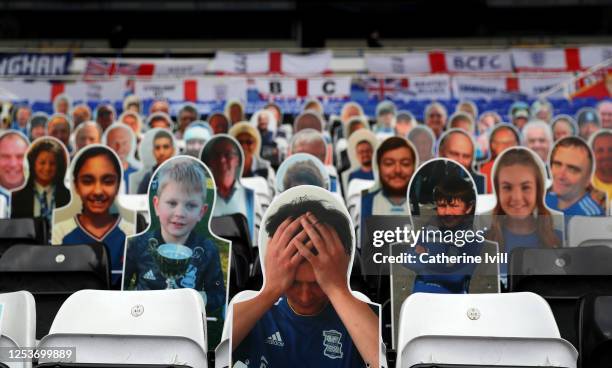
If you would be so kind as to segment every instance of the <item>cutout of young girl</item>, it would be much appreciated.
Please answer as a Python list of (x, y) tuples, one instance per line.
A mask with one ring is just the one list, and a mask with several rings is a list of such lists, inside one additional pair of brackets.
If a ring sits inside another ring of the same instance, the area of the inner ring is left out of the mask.
[(54, 208), (64, 206), (70, 202), (70, 193), (63, 183), (68, 163), (68, 153), (64, 145), (57, 139), (50, 137), (43, 137), (34, 141), (27, 152), (26, 156), (28, 171), (28, 176), (24, 187), (12, 193), (11, 210), (11, 218), (45, 217), (50, 225)]
[[(513, 249), (520, 247), (537, 248), (537, 247), (554, 248), (562, 246), (563, 233), (555, 229), (552, 212), (545, 204), (545, 181), (544, 166), (535, 153), (528, 149), (521, 147), (507, 148), (497, 159), (493, 169), (493, 182), (497, 203), (493, 211), (490, 229), (487, 234), (487, 239), (497, 242), (499, 246), (500, 252), (507, 252), (509, 257)], [(500, 270), (503, 285), (507, 279), (507, 263), (500, 263)]]
[(122, 176), (123, 175), (120, 161), (116, 154), (108, 147), (96, 144), (83, 148), (77, 155), (72, 164), (72, 175), (71, 182), (74, 195), (71, 203), (67, 206), (54, 212), (52, 239), (52, 245), (71, 245), (97, 243), (105, 244), (111, 260), (112, 276), (112, 284), (118, 286), (121, 279), (123, 264), (124, 247), (126, 236), (131, 235), (135, 232), (134, 219), (127, 219), (119, 213), (114, 205), (118, 194)]

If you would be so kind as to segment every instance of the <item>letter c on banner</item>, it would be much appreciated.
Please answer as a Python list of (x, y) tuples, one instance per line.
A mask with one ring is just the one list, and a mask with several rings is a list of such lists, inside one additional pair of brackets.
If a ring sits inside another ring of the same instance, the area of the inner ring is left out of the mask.
[(336, 86), (335, 81), (331, 80), (324, 82), (323, 86), (322, 87), (324, 93), (328, 95), (331, 95), (335, 93), (336, 91)]
[(493, 69), (497, 69), (501, 68), (501, 66), (499, 62), (499, 55), (496, 55), (492, 56), (489, 62), (491, 68)]

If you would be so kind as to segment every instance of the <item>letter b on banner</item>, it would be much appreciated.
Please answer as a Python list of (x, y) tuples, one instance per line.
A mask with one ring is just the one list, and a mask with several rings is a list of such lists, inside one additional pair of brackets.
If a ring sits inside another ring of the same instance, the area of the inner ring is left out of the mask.
[(269, 84), (269, 93), (273, 95), (278, 95), (282, 93), (282, 89), (280, 81), (270, 81)]

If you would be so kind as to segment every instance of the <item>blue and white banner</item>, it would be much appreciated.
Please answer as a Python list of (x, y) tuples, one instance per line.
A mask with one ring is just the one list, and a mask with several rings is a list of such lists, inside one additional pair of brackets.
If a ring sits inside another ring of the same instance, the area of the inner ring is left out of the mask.
[(0, 76), (55, 76), (68, 74), (72, 61), (72, 53), (22, 53), (18, 54), (10, 53), (0, 53)]

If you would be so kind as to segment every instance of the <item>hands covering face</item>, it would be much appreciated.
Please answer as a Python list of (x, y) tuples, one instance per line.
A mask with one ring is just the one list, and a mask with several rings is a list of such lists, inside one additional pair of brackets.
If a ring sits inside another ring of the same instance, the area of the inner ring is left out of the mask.
[(347, 278), (347, 271), (350, 259), (335, 229), (329, 225), (320, 222), (314, 214), (309, 212), (296, 218), (288, 217), (278, 228), (269, 243), (265, 258), (265, 284), (264, 288), (275, 296), (280, 297), (293, 283), (298, 265), (305, 260), (312, 266), (317, 282), (321, 288), (328, 296), (335, 291), (348, 289)]

